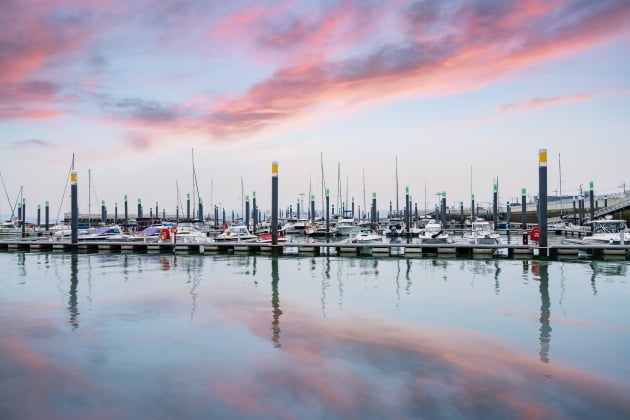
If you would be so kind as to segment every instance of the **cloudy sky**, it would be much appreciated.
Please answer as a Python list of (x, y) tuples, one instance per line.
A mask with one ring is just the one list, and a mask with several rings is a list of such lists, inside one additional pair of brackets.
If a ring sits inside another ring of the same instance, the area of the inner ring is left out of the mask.
[[(396, 199), (396, 172), (401, 206), (406, 186), (419, 207), (433, 206), (439, 192), (446, 191), (448, 204), (469, 203), (471, 191), (481, 203), (491, 201), (494, 181), (498, 179), (501, 202), (515, 200), (523, 187), (535, 194), (538, 188), (538, 149), (549, 149), (549, 194), (575, 194), (593, 180), (597, 194), (613, 194), (629, 183), (630, 85), (630, 3), (626, 0), (436, 0), (262, 1), (144, 0), (134, 1), (52, 0), (0, 0), (0, 173), (4, 182), (0, 203), (0, 213), (6, 215), (21, 189), (34, 218), (35, 205), (50, 201), (52, 209), (70, 209), (65, 187), (74, 153), (82, 213), (104, 200), (111, 212), (127, 193), (131, 204), (141, 197), (146, 206), (160, 205), (173, 213), (179, 197), (198, 192), (207, 210), (213, 205), (241, 211), (241, 196), (255, 191), (261, 208), (270, 208), (271, 163), (278, 160), (281, 209), (312, 193), (321, 202), (322, 176), (334, 203), (353, 199), (361, 206), (375, 191), (380, 209)], [(197, 185), (193, 190), (193, 155)]]

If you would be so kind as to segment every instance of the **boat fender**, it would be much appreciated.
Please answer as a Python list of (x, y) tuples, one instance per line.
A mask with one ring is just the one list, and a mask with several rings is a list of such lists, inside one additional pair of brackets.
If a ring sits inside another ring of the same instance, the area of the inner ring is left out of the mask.
[(168, 229), (162, 229), (159, 237), (161, 241), (165, 241), (169, 239), (170, 239), (170, 230)]
[(169, 230), (173, 233), (171, 234), (177, 234), (178, 230), (177, 231), (177, 227), (173, 227)]

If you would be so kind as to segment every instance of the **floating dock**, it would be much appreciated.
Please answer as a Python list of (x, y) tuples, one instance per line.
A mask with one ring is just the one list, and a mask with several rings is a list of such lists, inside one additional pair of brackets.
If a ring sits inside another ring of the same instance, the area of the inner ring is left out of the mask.
[(369, 255), (376, 256), (405, 256), (409, 257), (429, 255), (444, 256), (464, 256), (513, 257), (552, 258), (584, 254), (594, 256), (612, 255), (626, 258), (630, 257), (630, 245), (587, 244), (589, 245), (573, 244), (550, 245), (546, 248), (542, 248), (535, 244), (526, 245), (512, 244), (480, 244), (458, 243), (439, 244), (393, 243), (359, 244), (339, 242), (325, 242), (309, 243), (293, 242), (274, 245), (267, 243), (222, 242), (188, 243), (155, 243), (104, 241), (86, 241), (77, 243), (36, 240), (0, 240), (0, 251), (17, 252), (70, 252), (89, 253), (93, 252), (106, 253), (167, 253), (208, 254), (218, 253), (229, 254), (255, 253), (278, 254), (305, 254), (318, 255), (333, 252), (339, 255), (348, 257)]

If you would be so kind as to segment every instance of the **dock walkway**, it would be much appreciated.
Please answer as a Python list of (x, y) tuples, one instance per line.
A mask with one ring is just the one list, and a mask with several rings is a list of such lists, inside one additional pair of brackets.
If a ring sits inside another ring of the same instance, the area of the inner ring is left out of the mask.
[(594, 244), (571, 244), (551, 245), (544, 249), (535, 244), (524, 245), (516, 244), (472, 244), (461, 242), (445, 244), (381, 243), (360, 244), (337, 242), (321, 242), (311, 243), (293, 242), (274, 245), (267, 243), (232, 242), (180, 243), (156, 243), (109, 241), (98, 241), (80, 242), (74, 245), (67, 241), (29, 240), (0, 240), (0, 251), (45, 252), (84, 252), (164, 253), (210, 254), (215, 253), (233, 254), (238, 253), (283, 254), (329, 254), (331, 251), (339, 255), (348, 256), (361, 256), (365, 255), (382, 256), (420, 256), (427, 255), (450, 256), (466, 256), (485, 255), (498, 258), (519, 256), (537, 258), (555, 258), (561, 256), (572, 256), (585, 255), (595, 256), (612, 255), (625, 259), (630, 256), (630, 244), (622, 245)]

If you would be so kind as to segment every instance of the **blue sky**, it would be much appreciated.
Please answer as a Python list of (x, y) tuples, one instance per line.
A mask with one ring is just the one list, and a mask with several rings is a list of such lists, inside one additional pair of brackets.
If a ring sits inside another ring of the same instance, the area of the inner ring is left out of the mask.
[(561, 161), (563, 194), (575, 194), (593, 180), (597, 194), (617, 194), (630, 179), (627, 168), (630, 100), (630, 4), (626, 1), (373, 1), (232, 2), (186, 1), (98, 2), (94, 1), (8, 1), (1, 18), (0, 51), (0, 170), (8, 193), (0, 201), (0, 214), (7, 215), (21, 188), (34, 217), (35, 206), (49, 200), (52, 208), (70, 209), (64, 190), (73, 153), (78, 174), (81, 212), (88, 209), (88, 170), (93, 181), (91, 208), (104, 200), (111, 212), (127, 193), (131, 204), (141, 197), (146, 206), (158, 205), (173, 213), (178, 200), (193, 192), (191, 156), (193, 149), (199, 192), (207, 210), (213, 205), (241, 211), (241, 181), (246, 195), (256, 191), (260, 207), (270, 208), (271, 161), (279, 161), (280, 207), (284, 208), (310, 192), (321, 202), (322, 156), (326, 184), (336, 204), (340, 179), (342, 200), (353, 197), (360, 206), (376, 192), (379, 209), (396, 199), (395, 178), (397, 160), (400, 207), (406, 185), (420, 208), (434, 206), (438, 192), (446, 191), (448, 205), (469, 204), (471, 189), (480, 203), (492, 201), (493, 181), (498, 178), (501, 202), (518, 199), (522, 187), (535, 194), (538, 188), (538, 149), (549, 149), (549, 195), (558, 193)]

